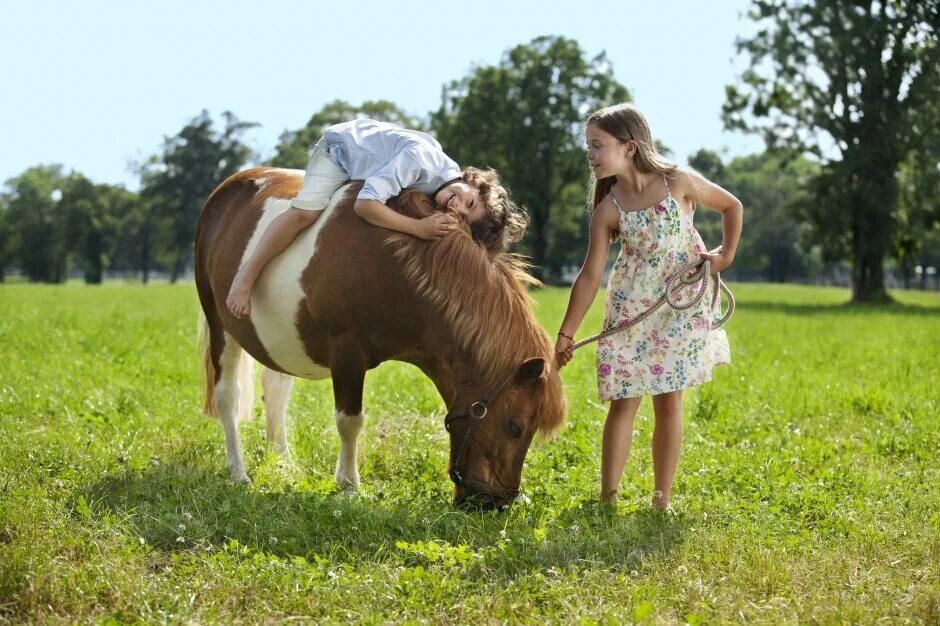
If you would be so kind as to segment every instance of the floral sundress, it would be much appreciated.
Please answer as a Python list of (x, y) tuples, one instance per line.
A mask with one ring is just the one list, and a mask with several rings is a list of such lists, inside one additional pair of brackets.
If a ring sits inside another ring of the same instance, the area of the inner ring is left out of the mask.
[[(688, 388), (710, 381), (714, 366), (730, 362), (730, 347), (724, 329), (711, 330), (712, 322), (720, 318), (719, 306), (712, 309), (713, 284), (709, 280), (707, 290), (698, 307), (677, 311), (665, 303), (652, 315), (638, 324), (599, 341), (597, 351), (597, 375), (599, 394), (602, 401), (665, 393)], [(623, 211), (612, 194), (611, 198), (620, 213), (618, 238), (622, 247), (610, 275), (607, 289), (604, 328), (610, 328), (635, 318), (649, 309), (665, 291), (666, 281), (683, 266), (699, 259), (699, 254), (707, 251), (701, 237), (694, 227), (692, 214), (683, 211), (666, 183), (667, 197), (650, 208), (634, 211)], [(689, 302), (699, 287), (699, 282), (680, 291), (679, 302)]]

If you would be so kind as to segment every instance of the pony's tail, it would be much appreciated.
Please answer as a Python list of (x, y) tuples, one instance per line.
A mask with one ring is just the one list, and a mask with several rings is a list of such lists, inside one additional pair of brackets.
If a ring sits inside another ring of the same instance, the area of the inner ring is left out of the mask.
[[(199, 344), (203, 362), (203, 371), (205, 387), (203, 413), (211, 417), (220, 418), (220, 413), (215, 396), (217, 373), (212, 358), (210, 331), (208, 321), (204, 314), (200, 314), (200, 339)], [(246, 351), (238, 347), (240, 352), (235, 377), (238, 381), (240, 390), (238, 406), (239, 419), (244, 422), (251, 418), (254, 401), (254, 361)]]

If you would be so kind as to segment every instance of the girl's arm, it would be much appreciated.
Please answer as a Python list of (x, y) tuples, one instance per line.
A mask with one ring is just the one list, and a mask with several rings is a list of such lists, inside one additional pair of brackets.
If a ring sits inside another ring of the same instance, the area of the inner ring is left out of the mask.
[(409, 234), (422, 239), (429, 240), (437, 239), (451, 232), (457, 225), (457, 218), (447, 213), (437, 212), (427, 217), (420, 219), (416, 219), (400, 214), (380, 201), (365, 199), (356, 199), (354, 209), (357, 214), (371, 224), (383, 228)]
[(585, 260), (572, 288), (566, 313), (558, 335), (555, 349), (559, 366), (565, 365), (572, 356), (570, 347), (573, 343), (573, 338), (596, 296), (604, 271), (611, 243), (611, 236), (619, 227), (619, 212), (609, 199), (606, 199), (595, 208), (591, 218), (589, 230), (589, 245)]
[(733, 261), (741, 233), (743, 217), (743, 205), (734, 195), (718, 185), (710, 181), (694, 170), (682, 169), (678, 178), (681, 195), (692, 205), (698, 203), (722, 215), (722, 245), (718, 254), (704, 254), (700, 256), (711, 261), (711, 273), (717, 273), (728, 267)]

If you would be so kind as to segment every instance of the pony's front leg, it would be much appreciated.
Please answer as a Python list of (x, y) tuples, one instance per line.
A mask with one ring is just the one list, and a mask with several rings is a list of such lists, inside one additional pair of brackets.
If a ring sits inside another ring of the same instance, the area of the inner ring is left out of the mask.
[(360, 485), (357, 456), (357, 441), (363, 425), (362, 402), (366, 358), (355, 348), (333, 344), (331, 351), (333, 358), (331, 365), (335, 404), (335, 419), (341, 442), (341, 447), (336, 467), (335, 478), (337, 485), (342, 489), (358, 489)]
[(290, 376), (265, 367), (262, 372), (261, 378), (266, 420), (266, 437), (268, 445), (273, 447), (276, 453), (285, 457), (289, 455), (289, 450), (286, 435), (286, 413), (293, 380)]

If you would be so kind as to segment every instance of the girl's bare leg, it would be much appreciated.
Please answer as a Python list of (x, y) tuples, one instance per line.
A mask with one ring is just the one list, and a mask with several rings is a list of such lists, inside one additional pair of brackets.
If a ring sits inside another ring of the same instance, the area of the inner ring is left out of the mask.
[(602, 443), (601, 480), (601, 501), (612, 504), (617, 502), (617, 492), (632, 442), (634, 419), (642, 398), (637, 397), (615, 400), (611, 401), (607, 418), (604, 425)]
[(275, 257), (288, 247), (301, 230), (313, 224), (323, 211), (317, 210), (308, 210), (291, 207), (272, 221), (259, 242), (257, 247), (249, 259), (239, 270), (234, 279), (226, 301), (226, 306), (235, 319), (250, 315), (250, 297), (253, 286), (262, 269)]
[(652, 441), (652, 452), (655, 488), (651, 504), (656, 509), (669, 509), (672, 487), (681, 451), (682, 434), (682, 390), (653, 396), (653, 405), (655, 416), (655, 424)]

